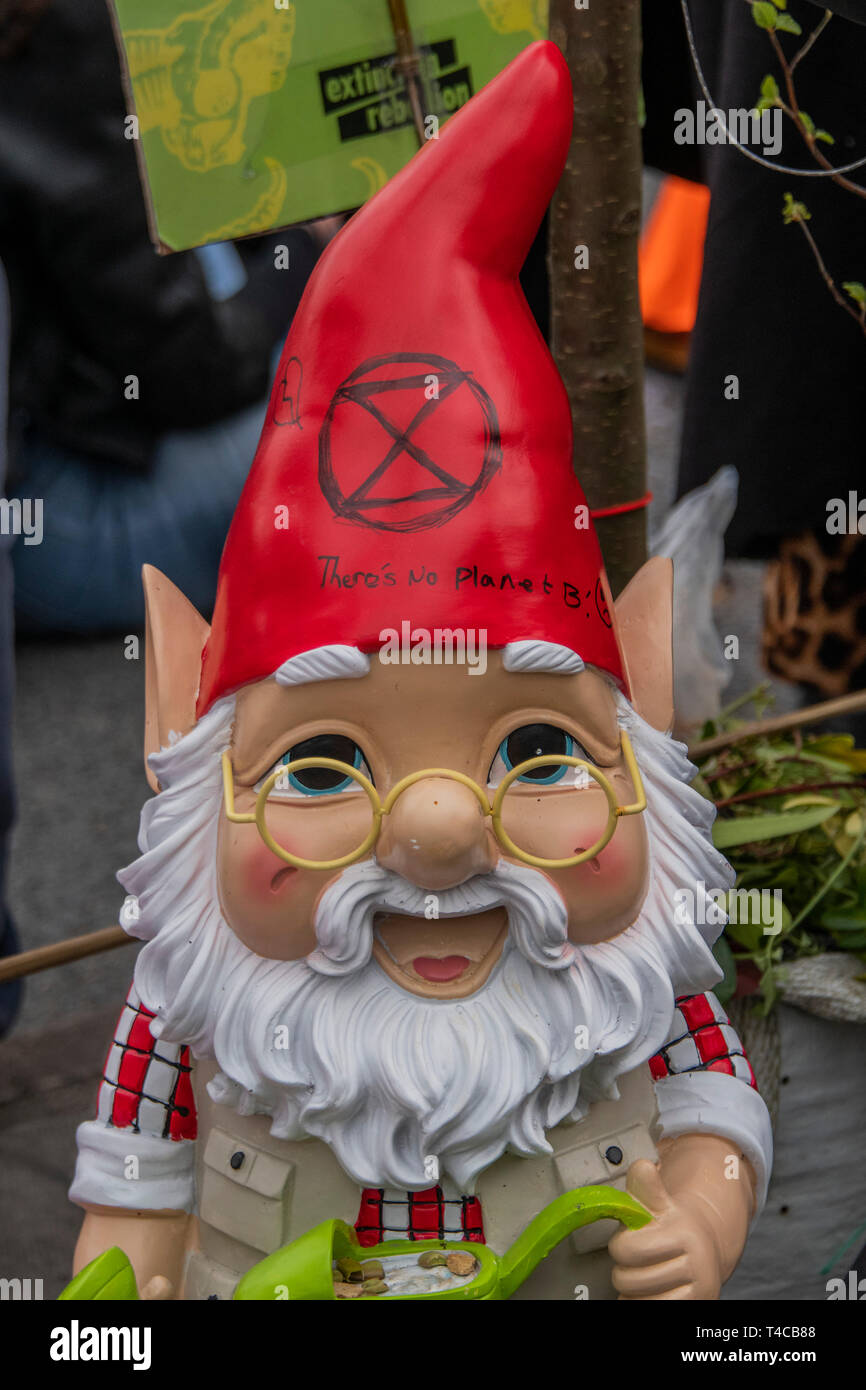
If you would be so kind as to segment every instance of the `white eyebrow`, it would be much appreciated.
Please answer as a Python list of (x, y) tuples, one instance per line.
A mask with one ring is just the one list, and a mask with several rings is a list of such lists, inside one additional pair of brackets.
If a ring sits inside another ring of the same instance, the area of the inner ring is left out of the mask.
[(585, 663), (578, 654), (566, 646), (537, 639), (524, 639), (509, 643), (503, 649), (503, 666), (505, 670), (516, 672), (544, 672), (552, 674), (570, 675), (582, 672), (585, 668)]
[(312, 649), (290, 658), (279, 667), (273, 675), (278, 685), (289, 687), (325, 680), (363, 677), (370, 672), (370, 659), (355, 646), (333, 644)]

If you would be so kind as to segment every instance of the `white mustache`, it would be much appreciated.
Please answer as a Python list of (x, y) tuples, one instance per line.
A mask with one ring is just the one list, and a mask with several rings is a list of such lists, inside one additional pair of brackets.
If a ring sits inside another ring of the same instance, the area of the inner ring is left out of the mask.
[[(307, 957), (307, 964), (319, 974), (334, 976), (351, 974), (368, 964), (372, 951), (375, 914), (389, 912), (423, 918), (432, 893), (373, 861), (347, 868), (324, 893), (316, 911), (315, 926), (318, 948)], [(435, 893), (437, 915), (444, 918), (464, 916), (504, 906), (511, 936), (519, 951), (531, 962), (556, 971), (572, 964), (573, 950), (567, 938), (567, 909), (561, 895), (543, 875), (528, 867), (501, 861), (491, 872), (473, 877), (462, 884)]]

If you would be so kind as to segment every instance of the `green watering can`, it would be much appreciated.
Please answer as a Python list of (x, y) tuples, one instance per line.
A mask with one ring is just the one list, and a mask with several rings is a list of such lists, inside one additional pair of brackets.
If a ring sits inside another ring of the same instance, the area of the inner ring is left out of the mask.
[[(461, 1286), (420, 1294), (366, 1295), (351, 1301), (463, 1300), (467, 1299), (502, 1300), (510, 1297), (557, 1244), (574, 1231), (602, 1219), (616, 1219), (630, 1229), (638, 1229), (652, 1220), (650, 1213), (630, 1195), (603, 1184), (572, 1189), (548, 1205), (533, 1219), (505, 1254), (499, 1257), (486, 1245), (463, 1241), (387, 1241), (373, 1247), (360, 1247), (355, 1230), (339, 1218), (325, 1221), (252, 1267), (240, 1280), (233, 1295), (235, 1300), (338, 1301), (334, 1290), (333, 1263), (346, 1257), (360, 1261), (427, 1251), (464, 1251), (473, 1255), (480, 1265), (472, 1281)], [(86, 1265), (59, 1296), (61, 1300), (134, 1300), (139, 1297), (130, 1261), (116, 1246)]]

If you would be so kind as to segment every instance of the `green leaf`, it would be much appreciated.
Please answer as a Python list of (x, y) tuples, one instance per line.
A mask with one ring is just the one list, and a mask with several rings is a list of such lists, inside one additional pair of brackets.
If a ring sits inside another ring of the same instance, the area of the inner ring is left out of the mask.
[(804, 751), (801, 757), (807, 757), (809, 761), (826, 768), (829, 772), (846, 774), (850, 769), (849, 765), (841, 760), (838, 756), (834, 757), (830, 757), (825, 754), (821, 754), (810, 752), (808, 754)]
[(775, 28), (781, 31), (789, 32), (798, 35), (802, 34), (802, 28), (789, 14), (785, 13), (775, 15)]
[(802, 221), (809, 220), (811, 215), (805, 204), (795, 200), (790, 192), (785, 192), (782, 213), (785, 224)]
[(750, 953), (755, 952), (761, 943), (763, 935), (763, 930), (760, 923), (733, 923), (729, 922), (725, 929), (727, 936)]
[(821, 129), (817, 129), (815, 132), (815, 139), (819, 140), (831, 145), (835, 144), (835, 138), (825, 130)]
[(712, 836), (715, 847), (720, 850), (736, 846), (797, 834), (821, 824), (839, 810), (836, 805), (811, 807), (796, 811), (740, 817), (715, 821)]
[(866, 906), (862, 902), (851, 911), (842, 911), (830, 909), (821, 915), (819, 921), (820, 925), (830, 930), (841, 931), (863, 930), (866, 926)]
[(762, 99), (775, 104), (778, 99), (778, 83), (771, 72), (767, 72), (766, 77), (760, 85), (760, 95)]
[[(730, 917), (725, 930), (731, 938), (753, 953), (771, 937), (780, 939), (787, 934), (792, 922), (792, 916), (786, 905), (774, 897), (765, 900), (763, 893), (758, 889), (758, 901), (728, 892), (725, 909)], [(776, 921), (776, 907), (781, 907), (780, 921)], [(737, 888), (742, 888), (743, 884), (738, 876)], [(766, 890), (766, 869), (763, 886)]]
[(814, 137), (815, 131), (815, 126), (813, 120), (804, 110), (800, 109), (799, 114), (800, 119), (808, 134)]
[(800, 751), (793, 743), (787, 742), (780, 742), (778, 746), (774, 747), (770, 746), (760, 750), (761, 757), (771, 763), (783, 762), (800, 755)]
[(847, 734), (835, 733), (822, 736), (804, 743), (802, 751), (805, 756), (823, 755), (832, 758), (852, 771), (866, 773), (866, 750), (856, 748), (853, 735)]
[(812, 792), (814, 793), (804, 793), (786, 797), (781, 809), (786, 812), (805, 806), (832, 806), (838, 811), (840, 802), (835, 798)]
[(847, 952), (861, 951), (866, 943), (866, 931), (862, 926), (858, 928), (853, 925), (849, 927), (829, 927), (828, 930), (837, 935), (836, 942), (838, 948)]
[(835, 732), (804, 740), (803, 749), (807, 752), (818, 751), (833, 755), (852, 749), (855, 745), (854, 735), (845, 733)]
[(784, 11), (787, 7), (787, 0), (772, 0), (778, 10)]
[(760, 984), (760, 989), (762, 996), (762, 1003), (755, 1009), (758, 1016), (766, 1017), (771, 1012), (778, 994), (775, 973), (771, 967), (763, 975)]
[(713, 954), (719, 966), (724, 972), (724, 979), (714, 987), (714, 991), (720, 1002), (724, 1005), (734, 994), (736, 987), (736, 965), (729, 945), (723, 934), (717, 939), (712, 948)]
[(860, 282), (843, 282), (842, 287), (857, 304), (862, 306), (866, 305), (866, 287)]
[(751, 7), (752, 16), (755, 23), (759, 28), (772, 31), (776, 28), (780, 17), (773, 4), (765, 0), (755, 0)]

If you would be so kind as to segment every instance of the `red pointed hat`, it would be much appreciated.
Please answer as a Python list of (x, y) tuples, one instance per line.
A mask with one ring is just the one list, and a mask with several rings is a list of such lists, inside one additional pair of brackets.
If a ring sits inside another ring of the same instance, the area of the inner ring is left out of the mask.
[(572, 93), (566, 64), (555, 44), (541, 40), (529, 46), (457, 114), (341, 231), (316, 265), (286, 341), (255, 459), (239, 501), (222, 556), (212, 630), (203, 654), (199, 716), (219, 697), (272, 674), (286, 659), (324, 644), (348, 644), (370, 653), (380, 648), (384, 629), (482, 628), (490, 648), (530, 637), (566, 645), (625, 685), (600, 548), (573, 468), (570, 410), (563, 384), (519, 286), (518, 274), (564, 165), (571, 132)]

